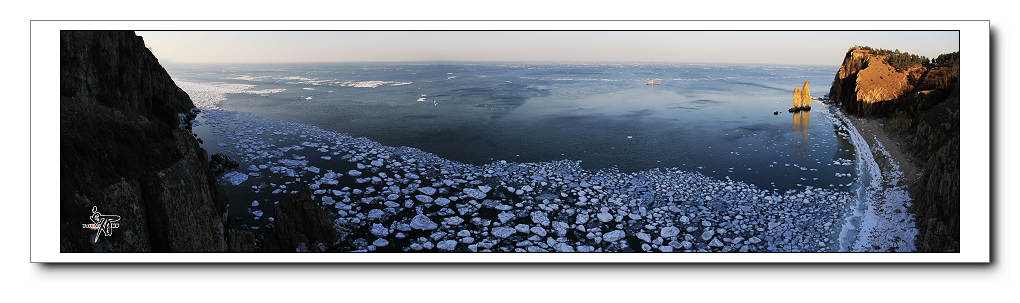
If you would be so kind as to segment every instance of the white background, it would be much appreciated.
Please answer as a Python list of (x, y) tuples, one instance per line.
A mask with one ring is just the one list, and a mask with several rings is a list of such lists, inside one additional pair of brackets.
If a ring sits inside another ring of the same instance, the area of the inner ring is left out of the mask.
[[(1004, 173), (1017, 169), (1016, 161), (1005, 156), (1016, 152), (1016, 142), (1005, 135), (1017, 130), (1017, 122), (1003, 119), (1017, 113), (1010, 101), (1013, 93), (1004, 89), (1017, 67), (1010, 53), (1016, 53), (1017, 26), (1007, 8), (980, 1), (929, 1), (922, 4), (879, 1), (780, 3), (776, 1), (678, 2), (631, 1), (559, 3), (548, 1), (506, 1), (488, 4), (478, 0), (440, 5), (435, 2), (388, 1), (376, 3), (301, 3), (297, 1), (251, 1), (219, 5), (206, 1), (143, 2), (137, 1), (104, 2), (96, 1), (56, 2), (35, 1), (22, 7), (5, 4), (2, 20), (3, 38), (0, 81), (5, 89), (3, 168), (4, 217), (0, 295), (20, 302), (30, 296), (77, 301), (104, 300), (96, 295), (111, 294), (116, 301), (243, 300), (293, 301), (311, 299), (335, 301), (392, 300), (405, 297), (438, 300), (546, 301), (558, 296), (574, 302), (584, 298), (607, 300), (665, 299), (670, 301), (709, 300), (717, 301), (778, 299), (824, 301), (890, 301), (895, 299), (953, 301), (994, 299), (997, 295), (1014, 297), (1020, 269), (1010, 254), (1016, 255), (1015, 224), (1008, 219), (1017, 215), (1016, 207), (1008, 204), (1017, 197), (995, 192), (992, 265), (555, 265), (155, 265), (59, 266), (28, 263), (28, 89), (28, 19), (822, 19), (991, 19), (996, 156), (994, 181), (997, 192), (1014, 185), (1016, 179)], [(58, 190), (58, 176), (52, 176), (54, 191)]]
[[(887, 253), (764, 253), (744, 254), (696, 253), (672, 254), (510, 254), (488, 253), (456, 254), (435, 253), (341, 254), (256, 253), (234, 254), (211, 253), (167, 254), (135, 253), (101, 254), (59, 253), (59, 215), (58, 192), (51, 189), (52, 176), (60, 174), (59, 163), (50, 159), (59, 156), (59, 103), (45, 101), (59, 99), (59, 64), (59, 30), (102, 29), (190, 30), (216, 30), (259, 29), (292, 30), (326, 29), (333, 30), (401, 30), (410, 29), (433, 30), (546, 30), (601, 29), (636, 30), (721, 30), (744, 29), (775, 30), (959, 30), (961, 47), (961, 100), (988, 100), (988, 22), (984, 21), (754, 21), (691, 21), (681, 22), (659, 21), (444, 21), (351, 21), (345, 22), (309, 21), (37, 21), (32, 23), (32, 112), (31, 123), (33, 156), (32, 160), (31, 257), (32, 262), (116, 262), (121, 263), (156, 262), (229, 262), (233, 263), (254, 262), (514, 262), (619, 262), (624, 263), (647, 262), (868, 262), (902, 262), (921, 263), (944, 262), (987, 262), (989, 258), (988, 203), (964, 203), (960, 211), (960, 253), (895, 254)], [(970, 102), (960, 112), (961, 150), (960, 190), (966, 201), (988, 201), (988, 102)]]

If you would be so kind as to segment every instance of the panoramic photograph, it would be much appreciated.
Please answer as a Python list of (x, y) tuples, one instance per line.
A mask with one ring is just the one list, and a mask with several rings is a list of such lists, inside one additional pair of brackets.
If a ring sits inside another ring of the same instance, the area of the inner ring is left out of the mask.
[(871, 253), (960, 252), (960, 31), (118, 31), (60, 30), (59, 48), (59, 248), (61, 253), (194, 252), (255, 253), (767, 253), (867, 252)]

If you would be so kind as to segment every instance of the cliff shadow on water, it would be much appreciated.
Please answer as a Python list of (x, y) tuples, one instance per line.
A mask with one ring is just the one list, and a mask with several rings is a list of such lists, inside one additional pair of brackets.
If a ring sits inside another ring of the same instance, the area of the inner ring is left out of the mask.
[(959, 52), (944, 54), (933, 60), (901, 52), (854, 46), (848, 51), (830, 89), (829, 98), (849, 114), (881, 120), (885, 133), (905, 144), (910, 159), (922, 170), (922, 174), (914, 184), (910, 184), (910, 194), (915, 198), (911, 209), (917, 217), (916, 225), (918, 229), (917, 250), (925, 252), (959, 252), (960, 184), (959, 186), (960, 131)]

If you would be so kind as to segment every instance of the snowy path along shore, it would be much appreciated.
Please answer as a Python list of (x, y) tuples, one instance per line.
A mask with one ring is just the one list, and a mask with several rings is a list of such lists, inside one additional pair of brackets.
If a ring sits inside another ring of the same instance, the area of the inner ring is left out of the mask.
[(873, 135), (873, 147), (859, 131), (851, 119), (837, 108), (832, 107), (833, 121), (847, 135), (854, 145), (859, 172), (855, 187), (856, 202), (853, 208), (853, 213), (847, 218), (840, 235), (841, 250), (854, 252), (885, 251), (909, 252), (915, 249), (914, 242), (917, 232), (913, 216), (909, 211), (911, 200), (901, 179), (902, 173), (897, 162), (880, 141)]

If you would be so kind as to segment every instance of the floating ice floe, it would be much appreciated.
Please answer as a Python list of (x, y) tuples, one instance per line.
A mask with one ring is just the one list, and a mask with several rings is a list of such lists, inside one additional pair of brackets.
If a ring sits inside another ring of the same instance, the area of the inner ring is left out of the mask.
[[(840, 248), (829, 241), (839, 230), (848, 206), (854, 201), (850, 193), (825, 189), (779, 191), (763, 189), (739, 181), (714, 179), (697, 172), (669, 168), (624, 173), (616, 170), (587, 170), (577, 161), (568, 160), (536, 163), (498, 161), (481, 166), (455, 162), (410, 147), (389, 147), (365, 138), (357, 138), (303, 124), (273, 120), (242, 113), (211, 110), (202, 112), (201, 118), (214, 133), (226, 136), (229, 150), (245, 165), (266, 166), (256, 181), (278, 184), (255, 195), (288, 194), (312, 185), (324, 207), (334, 212), (337, 228), (353, 232), (343, 245), (350, 251), (367, 250), (378, 238), (387, 240), (386, 250), (425, 251), (449, 248), (454, 251), (504, 252), (523, 251), (651, 251), (674, 252), (828, 251)], [(320, 159), (324, 153), (333, 156), (324, 163), (309, 167), (308, 159)], [(352, 178), (342, 179), (336, 171), (346, 171)], [(385, 236), (376, 224), (393, 230)], [(284, 197), (270, 198), (285, 201)]]
[(249, 175), (235, 171), (231, 171), (224, 174), (221, 178), (231, 184), (235, 186), (239, 185), (248, 179)]
[(279, 93), (286, 90), (282, 88), (277, 88), (257, 90), (252, 90), (256, 85), (246, 84), (218, 83), (202, 83), (182, 81), (176, 81), (177, 86), (183, 90), (189, 95), (196, 107), (203, 109), (219, 109), (218, 103), (226, 99), (226, 94), (248, 94), (265, 95)]

